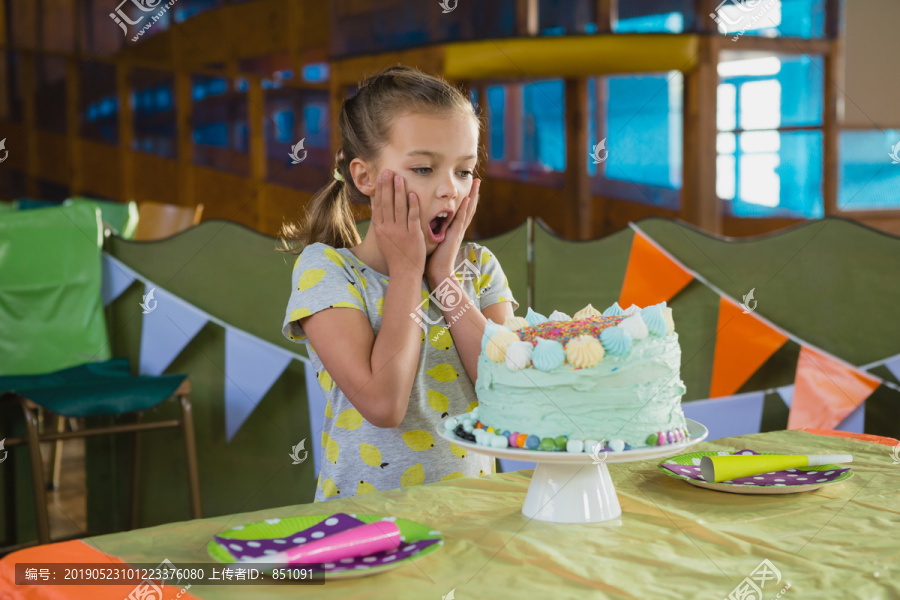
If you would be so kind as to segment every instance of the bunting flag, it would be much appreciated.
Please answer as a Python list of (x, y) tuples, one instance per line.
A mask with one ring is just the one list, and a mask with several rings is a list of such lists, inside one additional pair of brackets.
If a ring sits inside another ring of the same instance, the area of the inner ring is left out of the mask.
[(719, 310), (710, 393), (710, 398), (732, 395), (764, 364), (766, 360), (786, 342), (788, 337), (756, 317), (752, 312), (744, 312), (744, 308), (724, 296), (720, 296)]
[(164, 290), (146, 286), (141, 306), (135, 306), (134, 310), (144, 309), (140, 353), (139, 374), (157, 376), (162, 374), (208, 321), (205, 314), (176, 296)]
[(641, 232), (635, 229), (625, 277), (619, 300), (620, 306), (627, 307), (633, 304), (640, 306), (648, 306), (670, 300), (694, 278), (680, 263)]
[(864, 433), (865, 413), (865, 401), (858, 406), (839, 424), (834, 429), (851, 433)]
[(292, 356), (275, 346), (234, 328), (226, 328), (225, 349), (225, 385), (224, 390), (226, 425), (226, 439), (230, 442), (235, 434), (292, 360)]
[(802, 345), (795, 377), (795, 384), (788, 422), (788, 429), (815, 428), (834, 429), (861, 405), (879, 385), (880, 380), (836, 358)]
[(104, 307), (108, 306), (120, 296), (131, 284), (136, 278), (135, 272), (123, 264), (106, 253), (102, 253), (102, 271), (101, 294)]
[(884, 361), (884, 364), (893, 375), (900, 381), (900, 354)]
[(776, 388), (776, 390), (788, 408), (790, 408), (792, 404), (794, 391), (795, 386), (793, 384)]
[(686, 402), (682, 403), (682, 410), (687, 417), (705, 425), (709, 431), (708, 440), (712, 440), (740, 435), (760, 433), (765, 395), (765, 391), (758, 391), (726, 397)]
[(311, 363), (304, 364), (309, 417), (310, 417), (310, 428), (314, 435), (314, 439), (306, 447), (312, 446), (316, 477), (318, 477), (322, 453), (321, 434), (323, 427), (325, 416), (325, 409), (327, 401), (318, 380), (317, 375)]

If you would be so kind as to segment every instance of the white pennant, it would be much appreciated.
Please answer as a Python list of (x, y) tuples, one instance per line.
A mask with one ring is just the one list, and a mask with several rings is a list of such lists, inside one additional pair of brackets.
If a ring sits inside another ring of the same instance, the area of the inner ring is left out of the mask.
[(208, 321), (206, 315), (181, 299), (162, 289), (146, 287), (142, 305), (134, 306), (134, 310), (144, 310), (140, 355), (140, 375), (160, 376), (184, 348)]
[(790, 408), (792, 404), (793, 397), (795, 385), (793, 384), (788, 385), (776, 388), (776, 390), (788, 408)]
[(226, 438), (229, 443), (235, 434), (292, 360), (292, 356), (275, 346), (234, 328), (226, 327), (225, 352), (225, 383), (224, 390), (225, 402)]
[(729, 396), (681, 403), (685, 416), (706, 426), (709, 431), (708, 439), (712, 440), (740, 435), (759, 433), (761, 424), (765, 392), (759, 391)]
[(884, 364), (895, 377), (900, 381), (900, 354), (886, 360)]
[(315, 474), (318, 478), (322, 452), (321, 441), (321, 433), (323, 428), (325, 416), (325, 407), (327, 402), (313, 366), (312, 362), (304, 364), (309, 416), (310, 420), (310, 429), (314, 436), (312, 444), (315, 466)]
[(127, 289), (136, 278), (136, 273), (119, 261), (104, 252), (102, 255), (102, 272), (101, 293), (104, 308), (114, 301)]

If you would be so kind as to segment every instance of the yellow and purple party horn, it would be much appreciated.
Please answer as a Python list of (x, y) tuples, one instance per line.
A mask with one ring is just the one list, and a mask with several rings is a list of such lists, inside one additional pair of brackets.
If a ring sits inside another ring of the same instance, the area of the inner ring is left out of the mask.
[(705, 456), (701, 458), (701, 474), (706, 482), (715, 483), (756, 475), (794, 468), (819, 466), (831, 464), (852, 462), (852, 455), (740, 455), (718, 456)]

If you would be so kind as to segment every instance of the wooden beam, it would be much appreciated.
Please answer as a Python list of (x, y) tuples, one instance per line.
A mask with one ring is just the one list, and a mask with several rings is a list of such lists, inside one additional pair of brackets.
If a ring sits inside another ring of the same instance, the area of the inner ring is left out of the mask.
[(20, 74), (20, 81), (24, 138), (25, 148), (21, 149), (24, 153), (25, 157), (26, 191), (29, 196), (35, 198), (39, 196), (38, 174), (39, 170), (39, 156), (36, 105), (36, 89), (35, 54), (30, 51), (21, 51)]
[(567, 213), (568, 235), (571, 239), (586, 239), (590, 238), (593, 221), (590, 188), (590, 178), (588, 172), (588, 100), (587, 77), (565, 79), (565, 111), (566, 169), (565, 173), (566, 181), (565, 187), (569, 202)]
[(536, 36), (539, 30), (539, 7), (538, 0), (517, 0), (516, 5), (516, 25), (515, 32), (517, 36), (521, 37)]
[(722, 207), (716, 193), (716, 164), (717, 154), (716, 145), (717, 135), (716, 118), (718, 77), (717, 68), (720, 37), (708, 36), (701, 39), (699, 56), (696, 68), (684, 74), (683, 131), (683, 166), (684, 170), (680, 218), (710, 233), (722, 233)]
[(844, 71), (842, 46), (843, 42), (842, 14), (843, 4), (840, 0), (826, 0), (826, 33), (829, 37), (829, 49), (824, 55), (823, 108), (823, 175), (822, 179), (823, 211), (826, 216), (836, 215), (841, 211), (838, 202), (839, 184), (839, 170), (840, 122), (841, 118), (844, 83)]
[(79, 104), (80, 98), (79, 61), (72, 55), (66, 62), (66, 90), (65, 94), (66, 126), (66, 134), (70, 168), (69, 185), (71, 196), (81, 195), (84, 188), (79, 139), (80, 131), (80, 123)]
[(174, 95), (176, 129), (175, 133), (176, 141), (177, 203), (182, 206), (190, 206), (198, 204), (194, 191), (193, 167), (192, 112), (193, 107), (192, 88), (192, 77), (190, 72), (186, 70), (186, 56), (184, 32), (177, 27), (168, 33), (172, 36), (172, 50), (176, 67), (174, 75)]
[(130, 64), (123, 60), (117, 64), (116, 78), (118, 107), (118, 128), (121, 181), (121, 199), (126, 202), (135, 199), (135, 159), (133, 146), (134, 138), (134, 120), (131, 102), (131, 76), (132, 68)]
[(248, 79), (248, 85), (247, 106), (248, 140), (250, 160), (250, 178), (252, 188), (255, 194), (264, 185), (267, 174), (267, 167), (266, 148), (264, 134), (265, 108), (265, 96), (262, 87), (262, 78), (257, 75), (250, 75)]
[(597, 33), (600, 34), (612, 33), (614, 29), (614, 25), (618, 19), (618, 0), (595, 0), (595, 6)]

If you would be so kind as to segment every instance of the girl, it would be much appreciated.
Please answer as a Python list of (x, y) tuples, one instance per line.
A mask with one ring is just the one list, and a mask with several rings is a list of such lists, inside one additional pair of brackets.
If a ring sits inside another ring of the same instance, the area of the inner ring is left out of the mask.
[[(303, 247), (293, 269), (292, 286), (282, 333), (293, 341), (309, 344), (310, 357), (327, 400), (322, 441), (325, 450), (315, 496), (316, 501), (494, 472), (493, 460), (444, 441), (435, 433), (447, 416), (465, 412), (478, 403), (473, 387), (486, 319), (502, 324), (518, 308), (497, 259), (478, 243), (460, 244), (477, 208), (480, 180), (473, 178), (482, 124), (467, 96), (446, 82), (409, 67), (392, 67), (366, 80), (355, 96), (344, 101), (339, 116), (342, 143), (333, 180), (313, 199), (302, 226), (285, 225), (283, 233), (285, 249), (295, 254)], [(350, 202), (371, 203), (372, 220), (364, 239), (360, 241), (351, 211)]]

